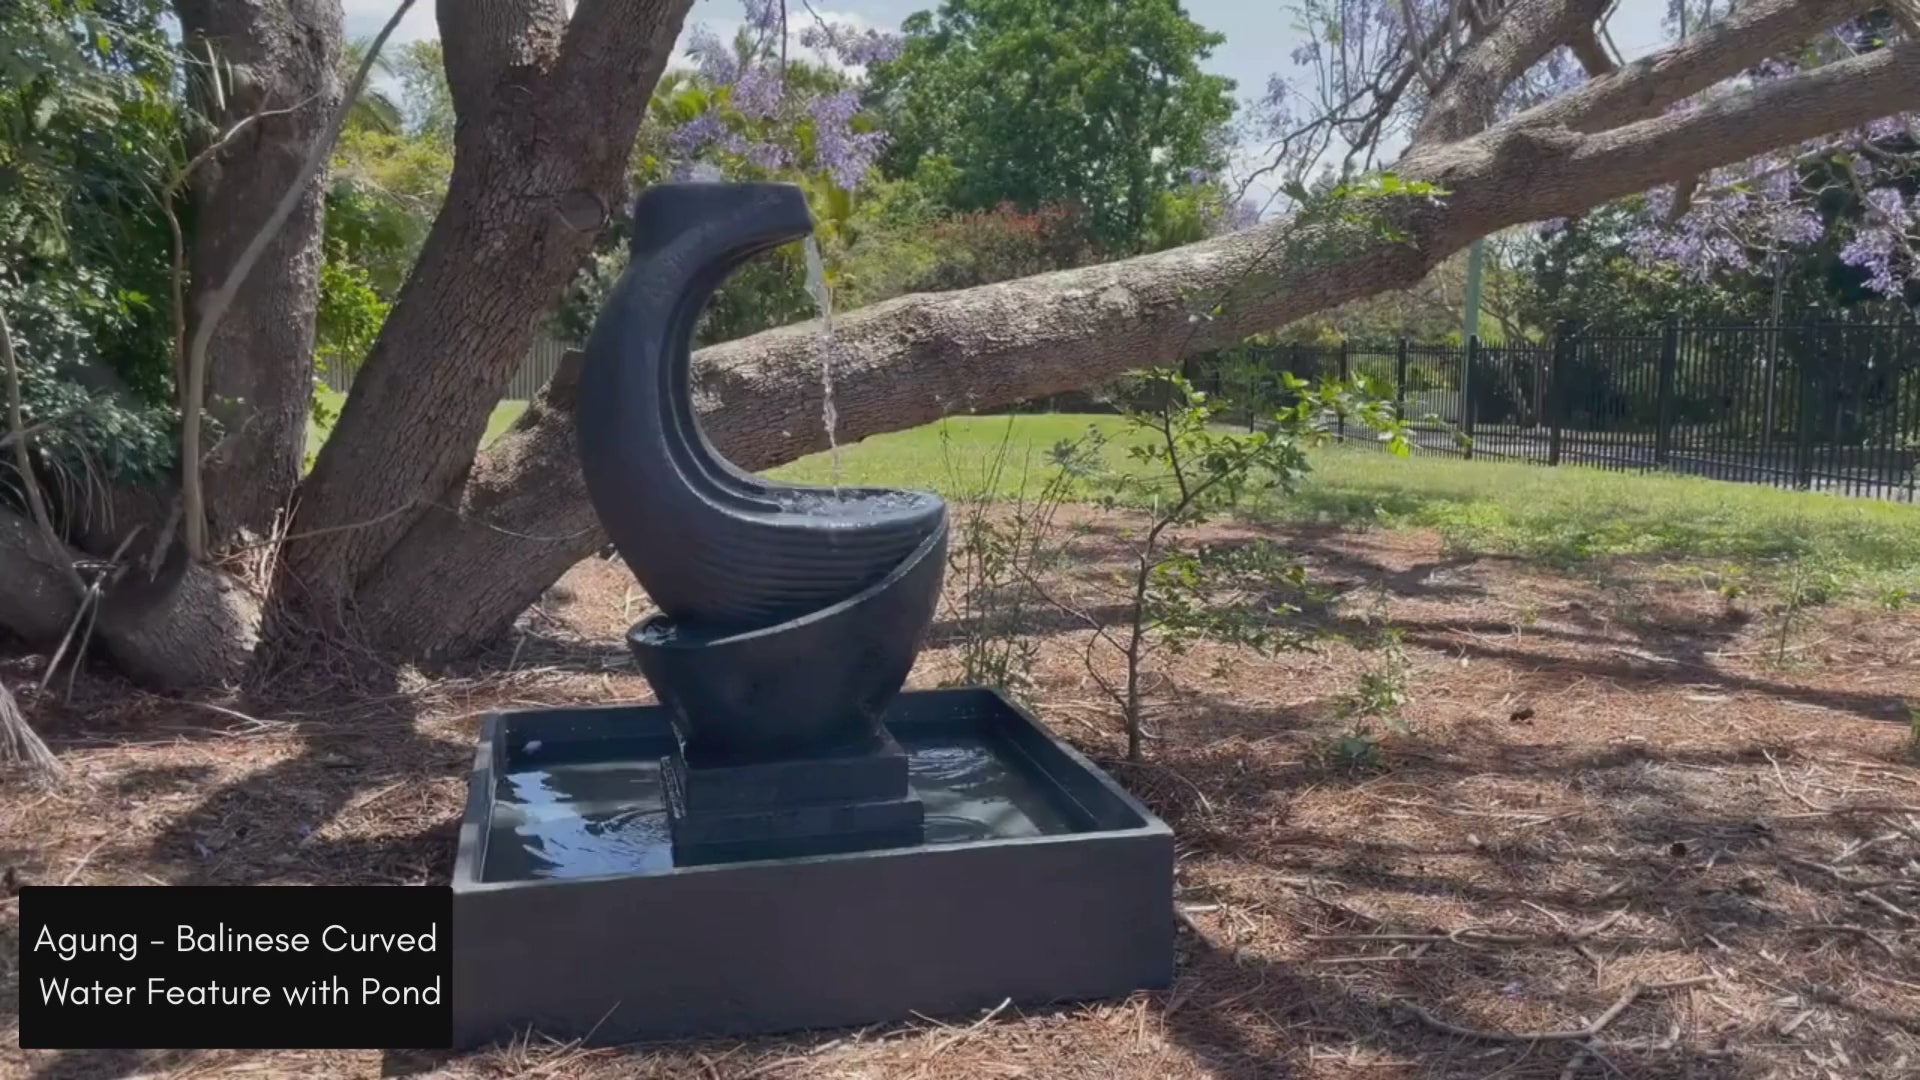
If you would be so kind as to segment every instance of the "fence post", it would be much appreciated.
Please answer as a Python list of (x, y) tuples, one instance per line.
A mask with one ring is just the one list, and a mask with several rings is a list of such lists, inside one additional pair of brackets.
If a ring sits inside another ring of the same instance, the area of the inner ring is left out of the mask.
[[(1344, 394), (1345, 384), (1350, 380), (1350, 360), (1349, 343), (1343, 336), (1339, 347), (1338, 360), (1338, 376)], [(1336, 417), (1336, 428), (1337, 438), (1344, 442), (1345, 434), (1345, 412), (1343, 407)]]
[(1559, 466), (1561, 459), (1565, 406), (1567, 357), (1573, 345), (1573, 324), (1569, 319), (1557, 323), (1550, 359), (1546, 400), (1549, 425), (1548, 465)]
[(1817, 409), (1815, 401), (1817, 359), (1809, 354), (1813, 351), (1815, 338), (1813, 325), (1809, 322), (1803, 331), (1802, 348), (1796, 358), (1798, 369), (1798, 390), (1797, 429), (1795, 433), (1795, 481), (1797, 489), (1806, 490), (1811, 488), (1813, 460), (1813, 427)]
[(1656, 434), (1655, 463), (1663, 466), (1668, 463), (1671, 451), (1674, 397), (1679, 345), (1679, 329), (1676, 319), (1669, 318), (1664, 322), (1658, 373), (1656, 411)]
[(1409, 351), (1409, 340), (1403, 335), (1398, 339), (1395, 364), (1395, 385), (1396, 417), (1404, 423), (1406, 417), (1406, 391)]
[(1475, 372), (1479, 351), (1480, 341), (1478, 334), (1474, 334), (1467, 339), (1462, 368), (1460, 419), (1463, 433), (1466, 439), (1465, 456), (1470, 460), (1473, 455), (1473, 444), (1476, 407), (1474, 394)]

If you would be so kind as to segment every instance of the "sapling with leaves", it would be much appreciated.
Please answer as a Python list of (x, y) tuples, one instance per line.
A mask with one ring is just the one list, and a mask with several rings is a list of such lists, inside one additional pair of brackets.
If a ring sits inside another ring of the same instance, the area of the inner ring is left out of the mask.
[[(1289, 495), (1309, 469), (1307, 447), (1330, 437), (1331, 421), (1342, 416), (1370, 426), (1395, 453), (1405, 455), (1406, 440), (1383, 387), (1366, 382), (1309, 384), (1288, 374), (1280, 377), (1287, 404), (1271, 413), (1271, 423), (1244, 432), (1219, 423), (1225, 402), (1201, 390), (1175, 370), (1148, 371), (1131, 400), (1149, 402), (1127, 410), (1127, 470), (1106, 470), (1097, 432), (1076, 447), (1057, 450), (1062, 471), (1104, 491), (1102, 505), (1145, 507), (1145, 525), (1120, 534), (1128, 550), (1125, 568), (1111, 577), (1107, 599), (1120, 616), (1104, 620), (1036, 580), (1042, 595), (1092, 630), (1084, 657), (1088, 675), (1120, 712), (1127, 735), (1129, 761), (1141, 759), (1146, 738), (1146, 683), (1150, 659), (1159, 650), (1178, 657), (1203, 640), (1266, 653), (1303, 646), (1307, 637), (1286, 621), (1306, 583), (1303, 569), (1289, 553), (1267, 541), (1204, 543), (1190, 540), (1188, 531), (1242, 505), (1253, 493)], [(1123, 674), (1110, 678), (1104, 661), (1117, 658)]]

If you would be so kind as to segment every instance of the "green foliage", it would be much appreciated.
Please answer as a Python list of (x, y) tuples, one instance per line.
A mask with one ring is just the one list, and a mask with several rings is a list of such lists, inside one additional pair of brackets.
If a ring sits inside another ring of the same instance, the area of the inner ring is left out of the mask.
[(1369, 729), (1355, 727), (1325, 743), (1318, 750), (1318, 756), (1324, 767), (1337, 769), (1351, 773), (1366, 773), (1383, 771), (1386, 766), (1386, 754), (1378, 736)]
[(352, 129), (343, 132), (332, 157), (332, 182), (328, 190), (325, 235), (330, 258), (362, 268), (370, 285), (389, 301), (395, 299), (415, 261), (443, 201), (453, 165), (450, 146), (404, 134)]
[[(389, 54), (384, 52), (375, 57), (369, 72), (369, 79), (349, 108), (342, 130), (378, 132), (396, 134), (402, 131), (405, 123), (400, 104), (373, 84), (373, 76), (394, 74)], [(343, 45), (338, 64), (338, 76), (342, 86), (349, 85), (366, 60), (372, 45), (372, 38), (348, 41)]]
[(1062, 447), (1060, 469), (1096, 483), (1109, 506), (1124, 501), (1149, 508), (1145, 526), (1121, 535), (1131, 553), (1130, 566), (1110, 583), (1121, 619), (1107, 623), (1079, 613), (1124, 666), (1121, 680), (1109, 679), (1088, 650), (1087, 673), (1118, 707), (1127, 728), (1129, 759), (1139, 759), (1146, 732), (1142, 686), (1143, 665), (1151, 649), (1164, 648), (1176, 656), (1203, 640), (1264, 652), (1301, 645), (1304, 639), (1285, 622), (1297, 609), (1287, 598), (1301, 594), (1307, 584), (1300, 565), (1270, 543), (1196, 544), (1185, 542), (1180, 533), (1256, 496), (1290, 495), (1309, 469), (1305, 447), (1326, 438), (1328, 420), (1350, 414), (1363, 417), (1385, 433), (1390, 447), (1404, 456), (1408, 445), (1390, 404), (1363, 384), (1326, 383), (1316, 387), (1287, 375), (1283, 383), (1290, 400), (1274, 410), (1269, 424), (1244, 432), (1217, 423), (1223, 406), (1172, 370), (1147, 371), (1127, 396), (1139, 403), (1126, 412), (1133, 439), (1125, 451), (1135, 468), (1111, 473), (1093, 472), (1102, 460), (1097, 434), (1071, 455)]
[(1709, 282), (1693, 280), (1672, 264), (1651, 265), (1629, 253), (1627, 238), (1645, 216), (1645, 198), (1635, 197), (1597, 209), (1555, 231), (1522, 239), (1518, 256), (1530, 271), (1518, 277), (1516, 302), (1523, 320), (1545, 330), (1566, 319), (1589, 325), (1597, 321), (1625, 327), (1647, 327), (1671, 316), (1692, 320), (1771, 318), (1772, 296), (1767, 284), (1751, 277), (1722, 278)]
[(161, 22), (166, 7), (157, 0), (48, 0), (0, 6), (0, 149), (0, 301), (12, 322), (33, 452), (50, 477), (145, 476), (169, 464), (171, 375), (170, 239), (157, 195), (182, 156), (172, 50)]
[[(80, 486), (78, 477), (95, 482), (110, 476), (138, 480), (161, 474), (174, 463), (173, 414), (169, 407), (142, 402), (137, 396), (117, 392), (113, 380), (96, 365), (102, 334), (124, 326), (132, 317), (136, 300), (119, 293), (101, 274), (71, 267), (66, 275), (20, 284), (0, 275), (0, 303), (11, 325), (13, 346), (21, 368), (24, 423), (32, 434), (30, 449), (44, 479)], [(61, 501), (76, 508), (85, 500), (68, 498)], [(11, 490), (11, 478), (0, 486)]]
[(1221, 132), (1233, 113), (1232, 81), (1204, 73), (1199, 66), (1224, 39), (1193, 22), (1175, 0), (946, 0), (936, 12), (915, 14), (905, 21), (906, 46), (899, 58), (872, 68), (872, 91), (892, 140), (884, 166), (889, 177), (941, 182), (934, 195), (955, 210), (987, 210), (1007, 201), (1024, 210), (1072, 204), (1084, 208), (1088, 239), (1104, 252), (1142, 251), (1163, 195), (1189, 184), (1191, 170), (1214, 171), (1225, 165)]
[(316, 362), (325, 370), (347, 373), (356, 371), (367, 355), (383, 326), (390, 304), (373, 285), (370, 274), (363, 268), (344, 259), (339, 248), (330, 246), (321, 268), (321, 288), (316, 323)]

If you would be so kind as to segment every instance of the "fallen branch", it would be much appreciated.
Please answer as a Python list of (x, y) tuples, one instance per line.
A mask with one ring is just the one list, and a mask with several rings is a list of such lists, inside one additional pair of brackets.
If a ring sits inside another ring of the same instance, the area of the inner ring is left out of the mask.
[(1850, 935), (1863, 938), (1878, 947), (1890, 957), (1898, 959), (1898, 955), (1893, 947), (1868, 928), (1849, 924), (1815, 924), (1791, 928), (1790, 932), (1797, 934), (1815, 934), (1830, 933)]
[(1447, 934), (1431, 933), (1313, 934), (1304, 935), (1308, 940), (1335, 942), (1453, 943), (1472, 947), (1482, 945), (1509, 946), (1566, 946), (1584, 942), (1612, 927), (1625, 915), (1627, 909), (1623, 908), (1587, 927), (1571, 931), (1559, 931), (1549, 934), (1523, 935), (1494, 932), (1482, 927), (1470, 926)]
[(1397, 1002), (1424, 1023), (1437, 1030), (1465, 1038), (1495, 1042), (1542, 1042), (1587, 1040), (1597, 1036), (1643, 994), (1685, 988), (1716, 981), (1717, 976), (1707, 975), (1686, 979), (1656, 983), (1634, 983), (1606, 1010), (1585, 1028), (1528, 1032), (1506, 1032), (1472, 1028), (1454, 1024), (1436, 1017), (1425, 1009), (1406, 1001)]
[(1856, 890), (1855, 896), (1901, 921), (1911, 923), (1920, 923), (1920, 917), (1888, 900), (1870, 889)]

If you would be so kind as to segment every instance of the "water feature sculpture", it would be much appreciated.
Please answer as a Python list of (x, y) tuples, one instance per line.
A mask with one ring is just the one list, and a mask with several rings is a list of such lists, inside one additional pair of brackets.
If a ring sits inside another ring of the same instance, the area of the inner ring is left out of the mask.
[(807, 488), (764, 480), (735, 468), (708, 443), (694, 415), (689, 356), (697, 318), (727, 272), (757, 253), (810, 235), (811, 217), (801, 189), (789, 184), (688, 183), (654, 187), (635, 206), (630, 267), (615, 287), (586, 346), (576, 418), (583, 471), (594, 506), (621, 556), (662, 613), (633, 628), (627, 642), (679, 735), (682, 749), (666, 763), (676, 858), (686, 862), (745, 853), (796, 854), (919, 841), (923, 826), (919, 803), (910, 796), (905, 755), (882, 726), (882, 716), (908, 675), (934, 612), (945, 563), (947, 520), (943, 501), (931, 494), (873, 489)]
[(689, 348), (700, 311), (727, 274), (754, 254), (810, 235), (812, 222), (800, 189), (788, 185), (697, 183), (654, 186), (635, 205), (633, 255), (587, 342), (575, 400), (581, 466), (594, 507), (627, 565), (659, 610), (628, 632), (627, 643), (659, 704), (521, 710), (490, 715), (483, 724), (453, 876), (452, 1000), (457, 1041), (466, 1046), (534, 1028), (554, 1037), (608, 1041), (860, 1024), (923, 1013), (1121, 994), (1167, 983), (1172, 967), (1172, 834), (1112, 780), (1000, 693), (981, 688), (901, 692), (938, 605), (948, 532), (945, 505), (933, 494), (850, 487), (810, 488), (778, 483), (736, 469), (706, 440), (695, 412)]

